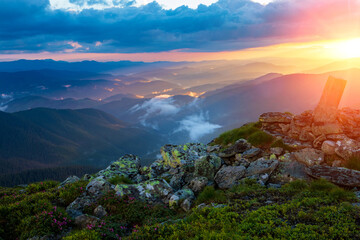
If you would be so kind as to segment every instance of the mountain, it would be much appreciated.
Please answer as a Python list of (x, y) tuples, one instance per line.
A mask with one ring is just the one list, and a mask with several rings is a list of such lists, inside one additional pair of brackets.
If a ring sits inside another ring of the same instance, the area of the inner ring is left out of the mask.
[(145, 156), (150, 153), (154, 146), (160, 146), (164, 139), (154, 132), (151, 132), (141, 128), (132, 127), (116, 118), (108, 114), (98, 110), (93, 109), (71, 110), (60, 110), (41, 108), (37, 108), (31, 110), (14, 113), (8, 113), (0, 112), (0, 153), (1, 173), (15, 173), (30, 169), (47, 168), (63, 166), (88, 166), (97, 167), (104, 166), (110, 162), (116, 160), (116, 157), (131, 152), (141, 156)]
[(11, 101), (6, 104), (6, 112), (10, 112), (10, 113), (42, 107), (44, 108), (63, 109), (73, 109), (92, 108), (102, 103), (101, 102), (87, 98), (85, 99), (78, 99), (68, 98), (60, 100), (56, 100), (43, 97), (39, 96), (28, 96), (26, 97), (18, 98)]
[(304, 72), (308, 73), (323, 73), (333, 71), (337, 71), (349, 69), (354, 68), (359, 68), (360, 66), (360, 58), (354, 58), (350, 59), (347, 59), (333, 62), (319, 67), (314, 69), (311, 69)]

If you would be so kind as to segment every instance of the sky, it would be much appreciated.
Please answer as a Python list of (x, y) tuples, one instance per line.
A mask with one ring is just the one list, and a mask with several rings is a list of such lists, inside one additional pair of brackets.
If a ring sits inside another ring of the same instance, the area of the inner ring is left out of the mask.
[(29, 59), (38, 59), (51, 58), (57, 60), (77, 61), (87, 59), (92, 59), (101, 61), (116, 60), (156, 61), (160, 60), (179, 61), (189, 60), (199, 61), (203, 60), (256, 58), (260, 51), (262, 56), (281, 56), (295, 51), (297, 55), (318, 53), (315, 57), (347, 57), (343, 54), (337, 54), (350, 41), (355, 48), (360, 42), (348, 40), (360, 38), (360, 0), (259, 0), (255, 1), (245, 0), (89, 0), (0, 0), (0, 60)]

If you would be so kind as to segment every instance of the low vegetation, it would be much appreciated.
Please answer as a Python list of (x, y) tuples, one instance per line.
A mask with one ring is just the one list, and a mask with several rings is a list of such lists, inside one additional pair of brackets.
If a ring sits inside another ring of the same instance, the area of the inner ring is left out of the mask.
[[(77, 229), (74, 224), (74, 220), (69, 217), (65, 211), (65, 206), (81, 194), (87, 182), (81, 181), (58, 188), (58, 183), (51, 181), (32, 184), (25, 188), (0, 188), (0, 239), (27, 239), (35, 236), (60, 235), (66, 240), (77, 239), (83, 240), (112, 239), (360, 239), (360, 208), (351, 204), (357, 200), (353, 192), (334, 185), (322, 179), (310, 182), (299, 180), (287, 184), (280, 188), (267, 188), (260, 185), (254, 180), (247, 179), (228, 191), (218, 190), (211, 186), (207, 187), (198, 195), (195, 206), (190, 212), (186, 213), (179, 209), (169, 209), (165, 204), (149, 204), (130, 197), (119, 197), (112, 190), (87, 209), (88, 213), (92, 212), (96, 206), (101, 205), (106, 209), (107, 214), (97, 225), (90, 225), (85, 229)], [(205, 207), (197, 208), (202, 203)]]
[(237, 140), (242, 138), (245, 139), (254, 146), (262, 148), (276, 147), (280, 147), (284, 149), (284, 150), (293, 151), (294, 149), (284, 143), (282, 139), (277, 139), (271, 135), (261, 130), (261, 122), (257, 122), (251, 123), (246, 124), (239, 128), (228, 131), (222, 134), (212, 142), (216, 144), (224, 146), (235, 143)]

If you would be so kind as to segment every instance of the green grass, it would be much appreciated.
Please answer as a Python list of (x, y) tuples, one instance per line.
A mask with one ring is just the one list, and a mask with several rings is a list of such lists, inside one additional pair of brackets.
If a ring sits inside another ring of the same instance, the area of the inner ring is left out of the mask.
[(114, 185), (121, 184), (133, 184), (133, 182), (128, 178), (122, 175), (119, 175), (115, 176), (109, 179), (109, 182)]
[(252, 123), (246, 124), (239, 128), (235, 129), (222, 133), (219, 137), (214, 140), (214, 144), (218, 144), (224, 146), (230, 143), (234, 143), (237, 140), (242, 138), (246, 139), (251, 135), (256, 132), (260, 131), (261, 123), (259, 122), (255, 122), (257, 123)]
[(220, 190), (216, 190), (213, 186), (208, 186), (204, 188), (204, 189), (198, 196), (196, 200), (196, 204), (207, 203), (222, 203), (226, 202), (226, 198), (227, 199), (225, 194), (224, 191)]
[(249, 144), (250, 142), (253, 146), (260, 147), (267, 147), (271, 145), (275, 138), (269, 134), (264, 132), (260, 130), (256, 132), (250, 135), (247, 140), (248, 140)]

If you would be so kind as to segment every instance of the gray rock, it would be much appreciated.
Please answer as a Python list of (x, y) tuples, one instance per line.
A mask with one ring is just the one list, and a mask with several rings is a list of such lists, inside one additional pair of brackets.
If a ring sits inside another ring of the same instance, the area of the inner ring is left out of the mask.
[(136, 184), (122, 184), (116, 185), (115, 190), (117, 195), (122, 196), (130, 196), (140, 200), (143, 200), (149, 202), (162, 202), (167, 203), (169, 195), (174, 192), (169, 184), (163, 179), (152, 179), (150, 180)]
[(195, 198), (194, 194), (191, 189), (182, 189), (176, 192), (172, 195), (171, 196), (169, 200), (169, 204), (170, 208), (174, 208), (174, 207), (178, 206), (180, 201), (183, 200), (187, 199), (191, 199)]
[(107, 181), (106, 181), (104, 176), (100, 176), (90, 181), (86, 188), (87, 193), (91, 196), (95, 196), (98, 197), (105, 194), (106, 193), (111, 189), (111, 184)]
[(185, 173), (183, 172), (178, 173), (173, 175), (172, 176), (169, 183), (171, 187), (175, 190), (178, 190), (182, 188), (185, 184)]
[(180, 145), (167, 145), (163, 146), (160, 150), (165, 165), (174, 168), (178, 167), (182, 167), (186, 168), (189, 167), (193, 167), (195, 160), (199, 159), (200, 157), (208, 155), (208, 153), (205, 145), (204, 144), (196, 143), (188, 143), (190, 144)]
[(340, 140), (336, 142), (336, 146), (335, 151), (337, 155), (346, 160), (350, 159), (352, 156), (360, 154), (360, 147), (359, 142), (349, 138), (345, 138), (342, 140)]
[(64, 181), (61, 183), (60, 184), (58, 188), (62, 188), (66, 185), (74, 183), (80, 180), (80, 178), (76, 176), (71, 176), (69, 177)]
[(360, 171), (345, 168), (337, 167), (332, 167), (326, 166), (316, 165), (306, 169), (307, 174), (312, 177), (315, 178), (323, 178), (337, 185), (349, 187), (360, 187)]
[(200, 193), (207, 185), (208, 183), (208, 179), (205, 177), (197, 177), (193, 179), (192, 179), (189, 185), (189, 188), (196, 194)]
[(191, 209), (192, 204), (193, 200), (193, 198), (189, 198), (185, 199), (181, 204), (180, 207), (186, 212), (190, 211)]
[(283, 153), (284, 149), (280, 147), (276, 147), (274, 148), (270, 148), (271, 155), (272, 154), (276, 154), (274, 155), (279, 156)]
[(226, 149), (221, 152), (219, 152), (219, 157), (226, 158), (232, 157), (239, 153), (242, 153), (249, 149), (251, 149), (251, 144), (246, 141), (248, 140), (243, 139), (239, 139), (233, 145)]
[(260, 115), (259, 121), (263, 123), (291, 123), (293, 117), (294, 116), (289, 113), (273, 112), (267, 112), (269, 113), (264, 113)]
[(167, 165), (165, 163), (163, 159), (159, 159), (155, 161), (150, 165), (150, 178), (156, 178), (170, 169), (171, 168)]
[(224, 189), (228, 189), (237, 184), (240, 179), (244, 177), (246, 169), (244, 166), (223, 166), (217, 173), (215, 177), (215, 181), (219, 187), (219, 188)]
[(212, 145), (214, 146), (209, 145), (208, 147), (207, 145), (207, 152), (211, 153), (212, 152), (216, 152), (220, 151), (221, 147), (220, 145)]
[(325, 141), (324, 141), (321, 147), (321, 149), (324, 153), (328, 155), (332, 155), (335, 154), (336, 143), (332, 141), (328, 140), (327, 140)]
[(235, 161), (233, 165), (236, 166), (244, 166), (246, 168), (250, 165), (250, 161), (249, 160), (242, 157), (242, 154), (236, 154), (235, 157)]
[(195, 165), (194, 176), (199, 177), (197, 176), (201, 176), (205, 177), (210, 180), (213, 180), (216, 173), (220, 168), (222, 164), (222, 159), (216, 156), (207, 155), (209, 156), (202, 157), (195, 161)]
[(94, 216), (99, 217), (97, 218), (102, 218), (107, 215), (107, 213), (104, 207), (100, 205), (98, 206), (94, 209)]
[(251, 178), (252, 179), (256, 179), (260, 184), (265, 185), (274, 170), (275, 170), (279, 163), (277, 159), (268, 160), (264, 158), (261, 158), (251, 163), (250, 164), (245, 173), (245, 177)]
[(304, 165), (310, 166), (319, 165), (324, 162), (324, 153), (321, 151), (316, 149), (310, 148), (305, 148), (293, 153), (296, 160), (300, 162), (306, 164)]
[(83, 212), (84, 208), (91, 205), (96, 202), (97, 199), (93, 197), (86, 195), (82, 195), (74, 200), (66, 209), (66, 212), (73, 218), (74, 218), (83, 214)]
[(261, 153), (261, 149), (257, 148), (252, 148), (250, 149), (249, 149), (244, 152), (243, 152), (242, 156), (243, 158), (250, 159), (260, 154)]

